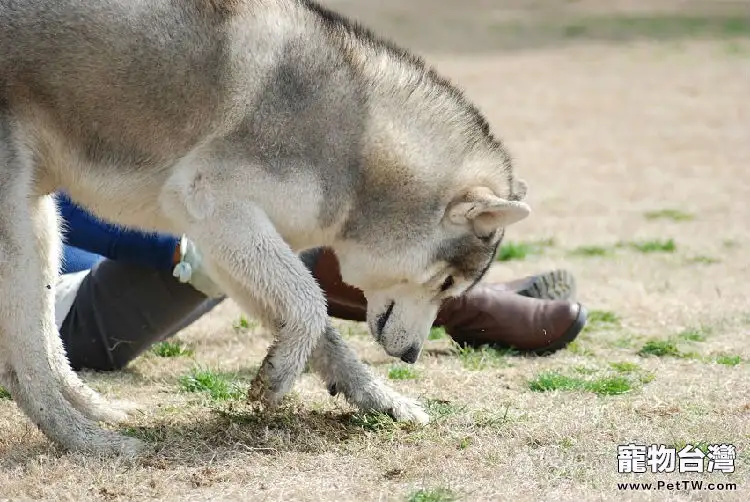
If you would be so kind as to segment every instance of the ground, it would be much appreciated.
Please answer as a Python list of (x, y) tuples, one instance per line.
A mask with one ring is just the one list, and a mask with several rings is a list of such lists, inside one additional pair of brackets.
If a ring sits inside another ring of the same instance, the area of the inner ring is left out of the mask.
[[(407, 501), (490, 500), (748, 500), (750, 495), (750, 319), (748, 250), (750, 246), (750, 11), (746, 1), (561, 1), (338, 0), (329, 2), (419, 52), (467, 91), (513, 154), (517, 170), (529, 183), (533, 216), (512, 228), (489, 280), (514, 278), (553, 268), (568, 268), (578, 279), (578, 298), (590, 311), (590, 324), (568, 350), (542, 359), (492, 351), (458, 351), (437, 331), (417, 365), (409, 369), (384, 355), (360, 324), (340, 322), (341, 329), (362, 356), (395, 387), (428, 403), (433, 423), (423, 428), (398, 426), (383, 417), (358, 415), (340, 399), (329, 397), (315, 376), (306, 373), (281, 411), (271, 417), (254, 414), (240, 399), (269, 342), (267, 334), (246, 320), (230, 301), (118, 374), (83, 374), (86, 381), (109, 396), (137, 401), (144, 409), (121, 429), (153, 442), (157, 452), (135, 460), (102, 461), (57, 451), (6, 398), (0, 402), (0, 498), (63, 500), (382, 500)], [(618, 474), (618, 446), (630, 443), (680, 448), (724, 443), (736, 446), (735, 473)], [(617, 483), (702, 480), (704, 490), (618, 491)], [(736, 491), (708, 491), (708, 483), (736, 483)]]

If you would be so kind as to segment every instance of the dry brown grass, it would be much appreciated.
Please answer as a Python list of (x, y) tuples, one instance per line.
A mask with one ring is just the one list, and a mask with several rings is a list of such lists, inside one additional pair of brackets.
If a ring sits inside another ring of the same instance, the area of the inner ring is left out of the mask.
[[(553, 267), (568, 267), (578, 277), (580, 300), (590, 309), (614, 314), (599, 314), (572, 348), (547, 358), (494, 357), (486, 365), (469, 365), (442, 340), (432, 342), (417, 367), (418, 378), (392, 381), (398, 389), (430, 401), (435, 422), (424, 428), (403, 427), (381, 420), (364, 421), (340, 400), (330, 398), (313, 375), (305, 374), (282, 411), (262, 417), (235, 400), (215, 402), (200, 394), (179, 392), (179, 378), (197, 365), (237, 373), (233, 380), (246, 385), (270, 341), (263, 332), (232, 329), (240, 312), (229, 302), (178, 336), (195, 350), (194, 356), (169, 359), (147, 354), (122, 373), (84, 377), (108, 396), (136, 400), (145, 410), (127, 425), (129, 432), (153, 441), (155, 453), (134, 461), (103, 461), (57, 452), (8, 399), (0, 402), (0, 498), (63, 500), (406, 500), (417, 490), (447, 490), (462, 500), (747, 500), (750, 493), (750, 312), (749, 295), (750, 203), (750, 43), (743, 37), (690, 40), (688, 36), (660, 42), (640, 40), (619, 44), (591, 41), (527, 51), (490, 51), (457, 57), (439, 53), (431, 58), (478, 102), (515, 156), (517, 168), (529, 182), (534, 216), (509, 232), (509, 240), (532, 241), (554, 238), (554, 245), (521, 261), (507, 261), (492, 272), (492, 279), (507, 279)], [(739, 457), (735, 474), (618, 475), (616, 446), (627, 442), (672, 444), (728, 442), (737, 446)], [(527, 382), (546, 370), (589, 379), (617, 373), (610, 363), (637, 364), (631, 391), (616, 396), (581, 391), (532, 392)], [(737, 492), (617, 492), (616, 482), (653, 480), (677, 481), (687, 479), (737, 483)], [(342, 329), (362, 356), (385, 377), (393, 363), (374, 345), (361, 325), (341, 322)], [(647, 340), (673, 340), (685, 358), (638, 355)], [(674, 239), (675, 252), (645, 254), (617, 242)], [(699, 12), (708, 2), (660, 2), (662, 11)], [(645, 213), (669, 209), (693, 216), (688, 218), (654, 218)], [(387, 4), (364, 11), (374, 20), (387, 24)], [(421, 15), (402, 5), (402, 33)], [(524, 20), (543, 2), (515, 2)], [(571, 253), (581, 247), (601, 246), (612, 253)], [(596, 2), (558, 2), (562, 9), (590, 7)], [(415, 46), (427, 51), (426, 34), (410, 34)], [(737, 366), (713, 362), (721, 355), (741, 357)], [(713, 8), (737, 9), (732, 2), (713, 2)], [(699, 334), (679, 335), (693, 327)]]

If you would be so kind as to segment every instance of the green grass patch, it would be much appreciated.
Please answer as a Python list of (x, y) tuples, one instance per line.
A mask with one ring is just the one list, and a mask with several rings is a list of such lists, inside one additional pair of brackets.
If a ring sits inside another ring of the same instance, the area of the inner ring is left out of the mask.
[(589, 245), (587, 246), (580, 246), (570, 251), (569, 253), (571, 256), (590, 257), (604, 257), (613, 255), (613, 250), (608, 247), (596, 245)]
[(635, 241), (634, 242), (620, 243), (620, 247), (628, 247), (634, 250), (645, 254), (658, 253), (672, 253), (676, 251), (677, 247), (673, 239), (664, 240), (656, 239), (655, 240)]
[(159, 357), (169, 358), (180, 357), (188, 357), (194, 355), (194, 350), (183, 343), (178, 341), (161, 341), (152, 346), (151, 351), (154, 354)]
[(697, 255), (692, 257), (687, 260), (690, 263), (706, 265), (714, 264), (722, 262), (721, 260), (705, 255)]
[(512, 355), (516, 355), (518, 352), (510, 349), (496, 349), (486, 345), (478, 348), (466, 347), (459, 347), (457, 355), (462, 364), (465, 369), (473, 371), (479, 371), (490, 368), (499, 368), (511, 366), (506, 358)]
[(510, 241), (502, 245), (499, 250), (497, 255), (496, 260), (501, 262), (510, 261), (518, 261), (526, 259), (530, 255), (536, 255), (543, 254), (544, 250), (555, 245), (554, 239), (546, 239), (546, 240), (527, 242), (514, 242)]
[(715, 362), (718, 364), (729, 366), (734, 366), (739, 365), (742, 361), (742, 357), (735, 355), (721, 355), (716, 357)]
[(432, 327), (428, 336), (428, 340), (438, 340), (443, 339), (447, 337), (447, 333), (443, 327)]
[(643, 356), (666, 357), (682, 357), (683, 355), (680, 351), (675, 342), (671, 340), (650, 340), (645, 343), (638, 352), (638, 355)]
[(4, 387), (0, 387), (0, 400), (9, 399), (11, 399), (11, 396), (9, 392)]
[(415, 369), (413, 367), (400, 365), (394, 365), (389, 369), (388, 374), (388, 378), (392, 380), (404, 380), (417, 379), (419, 376), (419, 372)]
[(621, 325), (621, 319), (615, 312), (600, 310), (592, 310), (588, 313), (586, 326), (589, 328), (596, 329), (618, 327)]
[(406, 499), (407, 502), (452, 502), (457, 500), (456, 494), (451, 490), (444, 488), (433, 488), (431, 489), (423, 489), (417, 490), (408, 495)]
[(245, 315), (241, 315), (238, 319), (233, 322), (233, 329), (236, 331), (246, 331), (253, 328), (257, 326), (256, 322), (248, 320)]
[(725, 239), (722, 244), (724, 248), (729, 249), (733, 249), (738, 248), (740, 244), (736, 240), (730, 239)]
[(690, 221), (694, 219), (694, 215), (677, 209), (662, 209), (660, 210), (649, 211), (644, 214), (646, 219), (651, 220), (665, 219), (677, 222)]
[(386, 432), (395, 430), (400, 425), (392, 419), (392, 417), (385, 413), (379, 412), (370, 412), (366, 413), (357, 413), (351, 416), (349, 421), (351, 425), (358, 427), (371, 432)]
[(240, 399), (245, 396), (246, 389), (242, 388), (231, 375), (226, 374), (207, 369), (194, 368), (190, 374), (180, 377), (179, 384), (182, 391), (193, 393), (206, 393), (211, 399), (219, 401)]
[(466, 405), (458, 405), (446, 400), (434, 399), (428, 399), (425, 403), (425, 411), (434, 419), (441, 419), (460, 414), (466, 411)]
[(630, 373), (636, 373), (642, 370), (639, 365), (631, 362), (611, 362), (610, 365), (616, 372), (629, 374)]
[(666, 39), (705, 37), (729, 38), (750, 36), (750, 18), (738, 15), (728, 15), (724, 16), (716, 15), (705, 16), (682, 14), (658, 14), (656, 15), (632, 15), (592, 16), (562, 25), (559, 29), (561, 36), (570, 39), (599, 39), (618, 40), (640, 38)]
[(689, 328), (684, 330), (677, 334), (677, 338), (685, 341), (694, 342), (704, 342), (710, 334), (712, 330), (708, 327), (700, 327), (698, 328)]
[(583, 345), (580, 340), (574, 340), (567, 345), (566, 350), (573, 354), (584, 356), (594, 356), (594, 352), (588, 348)]
[(632, 390), (633, 384), (630, 379), (620, 375), (609, 375), (586, 379), (584, 378), (568, 376), (556, 371), (549, 371), (541, 373), (528, 382), (529, 389), (535, 392), (568, 391), (578, 391), (591, 392), (600, 395), (617, 395), (626, 393)]

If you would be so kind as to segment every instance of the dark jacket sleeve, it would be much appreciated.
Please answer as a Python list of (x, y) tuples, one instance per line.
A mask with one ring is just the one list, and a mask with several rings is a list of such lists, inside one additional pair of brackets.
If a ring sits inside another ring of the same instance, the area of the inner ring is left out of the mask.
[(104, 222), (94, 216), (72, 202), (66, 194), (57, 192), (56, 197), (62, 222), (64, 244), (111, 259), (161, 270), (171, 270), (173, 266), (173, 256), (180, 239), (176, 236), (136, 231), (127, 229)]

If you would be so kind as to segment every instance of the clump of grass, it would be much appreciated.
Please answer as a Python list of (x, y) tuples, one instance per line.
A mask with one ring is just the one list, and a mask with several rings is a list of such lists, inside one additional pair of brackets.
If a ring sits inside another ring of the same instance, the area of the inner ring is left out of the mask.
[(573, 354), (584, 356), (593, 356), (595, 352), (583, 346), (579, 340), (574, 340), (567, 345), (566, 350)]
[(641, 370), (640, 366), (634, 363), (630, 362), (611, 362), (610, 365), (616, 372), (623, 373), (636, 373)]
[(682, 354), (676, 344), (673, 340), (650, 340), (645, 343), (638, 352), (638, 355), (643, 356), (668, 357), (682, 357)]
[(703, 255), (698, 255), (688, 259), (688, 263), (692, 263), (708, 265), (713, 264), (720, 263), (721, 260), (709, 256)]
[(420, 489), (409, 494), (406, 500), (408, 502), (452, 502), (457, 500), (457, 496), (451, 490), (444, 488), (435, 488), (431, 489)]
[(372, 411), (374, 412), (362, 413), (357, 413), (351, 416), (350, 420), (350, 424), (368, 431), (375, 432), (392, 431), (396, 429), (398, 425), (393, 419), (392, 417), (385, 413)]
[(630, 391), (633, 387), (631, 381), (623, 376), (615, 375), (613, 376), (609, 375), (591, 379), (585, 379), (577, 377), (573, 377), (554, 371), (549, 371), (540, 374), (528, 382), (529, 387), (533, 392), (568, 391), (579, 391), (592, 392), (599, 395), (616, 395), (623, 394)]
[(166, 358), (183, 357), (188, 357), (194, 355), (194, 350), (183, 343), (178, 341), (163, 341), (157, 343), (151, 348), (151, 352), (157, 356)]
[(739, 365), (742, 361), (742, 357), (735, 355), (721, 355), (716, 357), (715, 363), (728, 366), (734, 366)]
[(247, 319), (245, 315), (241, 315), (233, 324), (233, 329), (236, 331), (246, 331), (256, 326), (256, 323)]
[(618, 327), (621, 323), (621, 319), (615, 312), (600, 310), (592, 310), (588, 313), (587, 320), (587, 328), (597, 328)]
[(665, 219), (678, 222), (686, 221), (690, 221), (694, 219), (694, 215), (677, 209), (663, 209), (659, 210), (649, 211), (644, 214), (646, 219), (650, 220)]
[(493, 367), (507, 367), (509, 364), (506, 359), (507, 356), (516, 354), (517, 352), (511, 349), (496, 349), (485, 345), (478, 348), (474, 348), (467, 346), (458, 348), (458, 357), (464, 368), (473, 371), (479, 371)]
[(419, 372), (412, 367), (399, 365), (395, 365), (390, 368), (388, 372), (388, 378), (392, 380), (400, 380), (417, 379), (419, 376)]
[(588, 246), (581, 246), (571, 250), (569, 254), (573, 256), (592, 257), (601, 257), (608, 256), (612, 255), (613, 251), (612, 249), (607, 247), (595, 245), (590, 245)]
[(690, 328), (686, 329), (679, 333), (678, 333), (677, 337), (683, 340), (693, 342), (704, 342), (709, 334), (711, 333), (711, 329), (707, 327), (701, 327), (699, 328)]
[(664, 240), (656, 239), (654, 240), (637, 241), (626, 243), (621, 243), (621, 246), (627, 246), (639, 252), (646, 254), (661, 252), (664, 253), (672, 253), (676, 251), (676, 245), (673, 239)]
[(245, 395), (245, 390), (243, 389), (227, 375), (207, 369), (203, 369), (195, 368), (190, 374), (180, 377), (179, 384), (182, 391), (194, 393), (206, 393), (214, 400), (218, 401), (240, 399)]
[(436, 399), (428, 399), (425, 403), (426, 412), (433, 418), (440, 419), (466, 412), (466, 405), (457, 405), (450, 402), (451, 401)]
[(556, 245), (553, 239), (549, 239), (545, 240), (528, 242), (507, 242), (501, 246), (496, 257), (497, 261), (503, 261), (524, 260), (528, 256), (542, 254), (546, 248)]
[(428, 336), (428, 340), (439, 340), (444, 338), (447, 337), (447, 333), (443, 327), (432, 327)]
[(4, 387), (0, 387), (0, 400), (9, 399), (11, 399), (11, 396), (9, 392)]
[(496, 428), (504, 426), (512, 420), (508, 416), (510, 408), (510, 404), (506, 404), (503, 410), (480, 410), (474, 414), (474, 426), (480, 428)]

